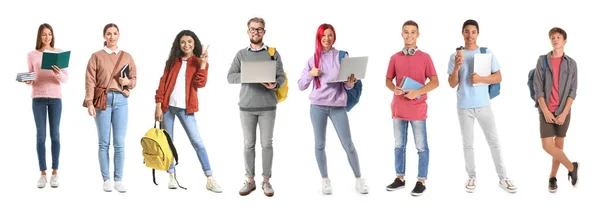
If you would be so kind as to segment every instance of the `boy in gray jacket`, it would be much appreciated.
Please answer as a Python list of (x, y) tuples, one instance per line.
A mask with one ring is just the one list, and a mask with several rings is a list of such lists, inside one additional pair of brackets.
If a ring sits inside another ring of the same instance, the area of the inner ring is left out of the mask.
[(563, 29), (556, 27), (549, 31), (550, 40), (553, 50), (546, 55), (539, 56), (533, 78), (535, 95), (539, 112), (540, 128), (540, 132), (543, 148), (553, 159), (549, 182), (549, 192), (554, 193), (557, 189), (557, 182), (556, 175), (560, 164), (564, 165), (569, 171), (568, 176), (573, 186), (576, 186), (578, 177), (578, 162), (571, 162), (567, 157), (563, 151), (564, 141), (570, 122), (571, 110), (571, 106), (576, 96), (577, 86), (577, 65), (575, 61), (564, 53), (564, 45), (566, 44), (567, 34)]

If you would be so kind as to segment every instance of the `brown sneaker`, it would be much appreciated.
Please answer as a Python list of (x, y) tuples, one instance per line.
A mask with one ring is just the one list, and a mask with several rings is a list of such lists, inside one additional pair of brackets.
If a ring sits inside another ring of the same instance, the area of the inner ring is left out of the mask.
[(256, 189), (256, 185), (254, 181), (252, 182), (245, 181), (244, 184), (244, 186), (240, 189), (239, 193), (241, 196), (245, 196), (249, 194)]
[(274, 195), (274, 191), (271, 184), (269, 183), (271, 182), (262, 182), (262, 188), (263, 190), (265, 195), (269, 197), (272, 197)]

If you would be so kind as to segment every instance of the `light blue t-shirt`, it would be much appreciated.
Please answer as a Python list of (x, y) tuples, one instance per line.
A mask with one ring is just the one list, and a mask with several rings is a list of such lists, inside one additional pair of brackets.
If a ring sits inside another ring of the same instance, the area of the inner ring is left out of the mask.
[[(486, 85), (482, 86), (472, 86), (471, 76), (474, 65), (474, 55), (480, 53), (481, 53), (479, 48), (475, 50), (464, 50), (464, 56), (465, 58), (459, 70), (459, 83), (457, 87), (457, 108), (476, 108), (489, 106), (490, 102), (489, 91), (489, 86)], [(500, 70), (500, 66), (495, 56), (489, 48), (485, 52), (492, 55), (492, 74)], [(456, 52), (454, 52), (450, 57), (448, 65), (448, 74), (451, 75), (454, 69)]]

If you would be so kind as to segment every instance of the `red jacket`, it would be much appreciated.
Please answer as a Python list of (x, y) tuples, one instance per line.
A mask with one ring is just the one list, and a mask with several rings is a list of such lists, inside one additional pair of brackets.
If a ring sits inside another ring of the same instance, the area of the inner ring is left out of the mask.
[[(198, 108), (197, 89), (205, 87), (207, 80), (208, 62), (205, 69), (200, 69), (200, 58), (193, 56), (188, 60), (185, 79), (187, 88), (185, 93), (186, 97), (186, 113), (189, 114), (197, 112)], [(168, 110), (169, 102), (170, 97), (174, 89), (175, 83), (182, 64), (182, 59), (178, 57), (175, 61), (169, 72), (166, 67), (160, 80), (158, 88), (156, 91), (155, 98), (155, 103), (162, 103), (161, 108), (164, 113)]]

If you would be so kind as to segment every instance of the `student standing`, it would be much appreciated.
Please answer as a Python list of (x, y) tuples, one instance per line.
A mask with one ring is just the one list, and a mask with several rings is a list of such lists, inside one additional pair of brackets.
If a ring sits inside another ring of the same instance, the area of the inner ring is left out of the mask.
[(244, 144), (245, 175), (247, 179), (238, 193), (242, 196), (246, 196), (256, 189), (256, 184), (254, 180), (255, 172), (255, 159), (256, 131), (258, 125), (260, 128), (260, 138), (262, 149), (262, 155), (263, 181), (261, 184), (265, 195), (269, 197), (274, 196), (274, 190), (270, 182), (273, 157), (273, 136), (278, 100), (276, 92), (284, 83), (286, 79), (284, 72), (280, 53), (275, 50), (274, 57), (276, 61), (276, 82), (270, 83), (241, 83), (241, 62), (248, 60), (271, 60), (268, 48), (262, 40), (266, 32), (264, 19), (257, 17), (253, 17), (247, 23), (247, 31), (250, 41), (250, 45), (238, 51), (232, 63), (227, 75), (228, 82), (231, 84), (241, 84), (238, 106), (240, 111), (240, 118), (243, 132)]
[(465, 186), (467, 192), (474, 192), (476, 188), (476, 177), (474, 151), (473, 147), (474, 139), (474, 125), (476, 119), (485, 135), (495, 166), (499, 180), (498, 185), (503, 189), (510, 193), (515, 193), (518, 189), (507, 176), (502, 156), (499, 138), (496, 127), (495, 117), (491, 106), (488, 86), (485, 85), (473, 86), (479, 83), (495, 84), (501, 82), (502, 78), (498, 61), (492, 51), (488, 50), (485, 52), (492, 55), (492, 68), (491, 75), (483, 77), (472, 71), (474, 66), (474, 55), (482, 53), (477, 43), (477, 39), (479, 35), (479, 26), (477, 21), (473, 20), (468, 20), (463, 23), (462, 33), (464, 40), (464, 50), (459, 50), (451, 55), (448, 64), (448, 82), (450, 87), (454, 88), (458, 86), (457, 93), (457, 110), (460, 126), (463, 145), (465, 164), (468, 179)]
[[(330, 83), (329, 81), (337, 78), (340, 70), (340, 62), (339, 57), (340, 51), (333, 47), (336, 37), (335, 31), (333, 26), (329, 24), (321, 24), (317, 31), (315, 43), (315, 53), (309, 58), (298, 82), (299, 89), (303, 91), (307, 89), (312, 82), (313, 87), (309, 97), (311, 102), (310, 109), (310, 114), (315, 140), (315, 155), (322, 179), (322, 192), (327, 195), (332, 194), (332, 188), (327, 169), (327, 162), (325, 150), (325, 145), (326, 131), (328, 118), (331, 119), (340, 140), (345, 151), (350, 165), (356, 179), (355, 186), (355, 190), (362, 194), (368, 194), (368, 187), (361, 175), (359, 161), (357, 152), (352, 141), (347, 113), (345, 108), (347, 104), (347, 94), (346, 90), (352, 89), (357, 81), (353, 74), (344, 82), (338, 82)], [(349, 57), (346, 53), (344, 57)]]
[[(391, 106), (392, 112), (394, 136), (395, 140), (395, 163), (396, 177), (392, 183), (385, 188), (390, 191), (405, 187), (406, 155), (407, 133), (409, 123), (413, 130), (414, 141), (419, 155), (417, 183), (411, 193), (414, 196), (420, 196), (425, 190), (425, 180), (427, 179), (429, 162), (429, 151), (427, 137), (426, 121), (428, 106), (426, 102), (428, 97), (427, 93), (439, 86), (437, 74), (431, 58), (428, 54), (418, 49), (417, 44), (417, 40), (420, 34), (418, 24), (411, 20), (404, 22), (402, 29), (402, 36), (404, 40), (404, 48), (399, 52), (393, 55), (390, 60), (386, 77), (386, 85), (394, 94)], [(405, 76), (425, 86), (418, 89), (402, 89), (401, 82)], [(392, 83), (394, 78), (396, 83)], [(428, 78), (429, 82), (425, 84)]]
[(61, 84), (68, 82), (68, 76), (67, 69), (61, 69), (54, 65), (52, 66), (52, 70), (41, 69), (43, 52), (47, 50), (55, 52), (62, 52), (63, 50), (54, 47), (55, 41), (53, 28), (49, 24), (46, 23), (39, 25), (35, 50), (29, 52), (27, 57), (28, 71), (36, 73), (34, 81), (26, 81), (25, 83), (32, 87), (32, 108), (36, 125), (37, 153), (41, 175), (37, 183), (38, 188), (44, 188), (47, 182), (46, 172), (47, 168), (46, 161), (46, 125), (49, 123), (51, 144), (52, 166), (52, 175), (50, 181), (50, 186), (54, 188), (59, 187), (58, 173), (60, 149), (60, 124), (62, 112), (62, 93)]
[(534, 75), (534, 85), (535, 97), (537, 101), (536, 105), (539, 112), (540, 132), (543, 149), (552, 157), (551, 171), (548, 188), (551, 193), (556, 192), (558, 188), (556, 175), (560, 164), (567, 168), (568, 172), (568, 178), (573, 186), (577, 185), (579, 164), (578, 162), (571, 162), (563, 151), (566, 134), (570, 124), (571, 112), (571, 107), (576, 97), (577, 91), (577, 64), (575, 60), (564, 53), (564, 47), (567, 41), (567, 32), (560, 28), (556, 27), (550, 30), (548, 35), (553, 49), (546, 55), (542, 55), (538, 59)]
[[(111, 23), (105, 26), (103, 32), (105, 41), (103, 49), (92, 54), (88, 62), (85, 79), (85, 94), (84, 107), (87, 107), (89, 115), (94, 117), (98, 135), (98, 141), (99, 147), (98, 154), (101, 173), (103, 180), (103, 190), (107, 192), (111, 192), (113, 187), (109, 170), (109, 165), (110, 157), (108, 152), (110, 144), (111, 130), (112, 130), (114, 153), (114, 189), (121, 193), (126, 192), (126, 188), (122, 181), (123, 176), (125, 139), (128, 125), (128, 99), (131, 90), (135, 88), (137, 76), (137, 68), (131, 54), (119, 49), (117, 45), (120, 35), (118, 25)], [(96, 97), (102, 94), (102, 92), (106, 92), (106, 103), (105, 107), (97, 107), (94, 102)], [(128, 64), (131, 76), (123, 78), (120, 75), (120, 71), (126, 64)]]
[[(161, 122), (173, 141), (175, 140), (174, 135), (174, 126), (175, 116), (179, 119), (195, 151), (200, 162), (205, 175), (207, 178), (206, 188), (211, 191), (218, 193), (222, 192), (221, 188), (216, 182), (212, 176), (212, 171), (206, 149), (200, 136), (195, 114), (198, 110), (198, 101), (197, 90), (206, 86), (207, 81), (208, 63), (208, 54), (194, 32), (187, 30), (183, 30), (176, 37), (173, 44), (155, 95), (156, 108), (155, 109), (155, 119)], [(175, 190), (179, 185), (175, 179), (174, 170), (175, 163), (172, 163), (168, 171), (170, 176), (168, 187)]]

